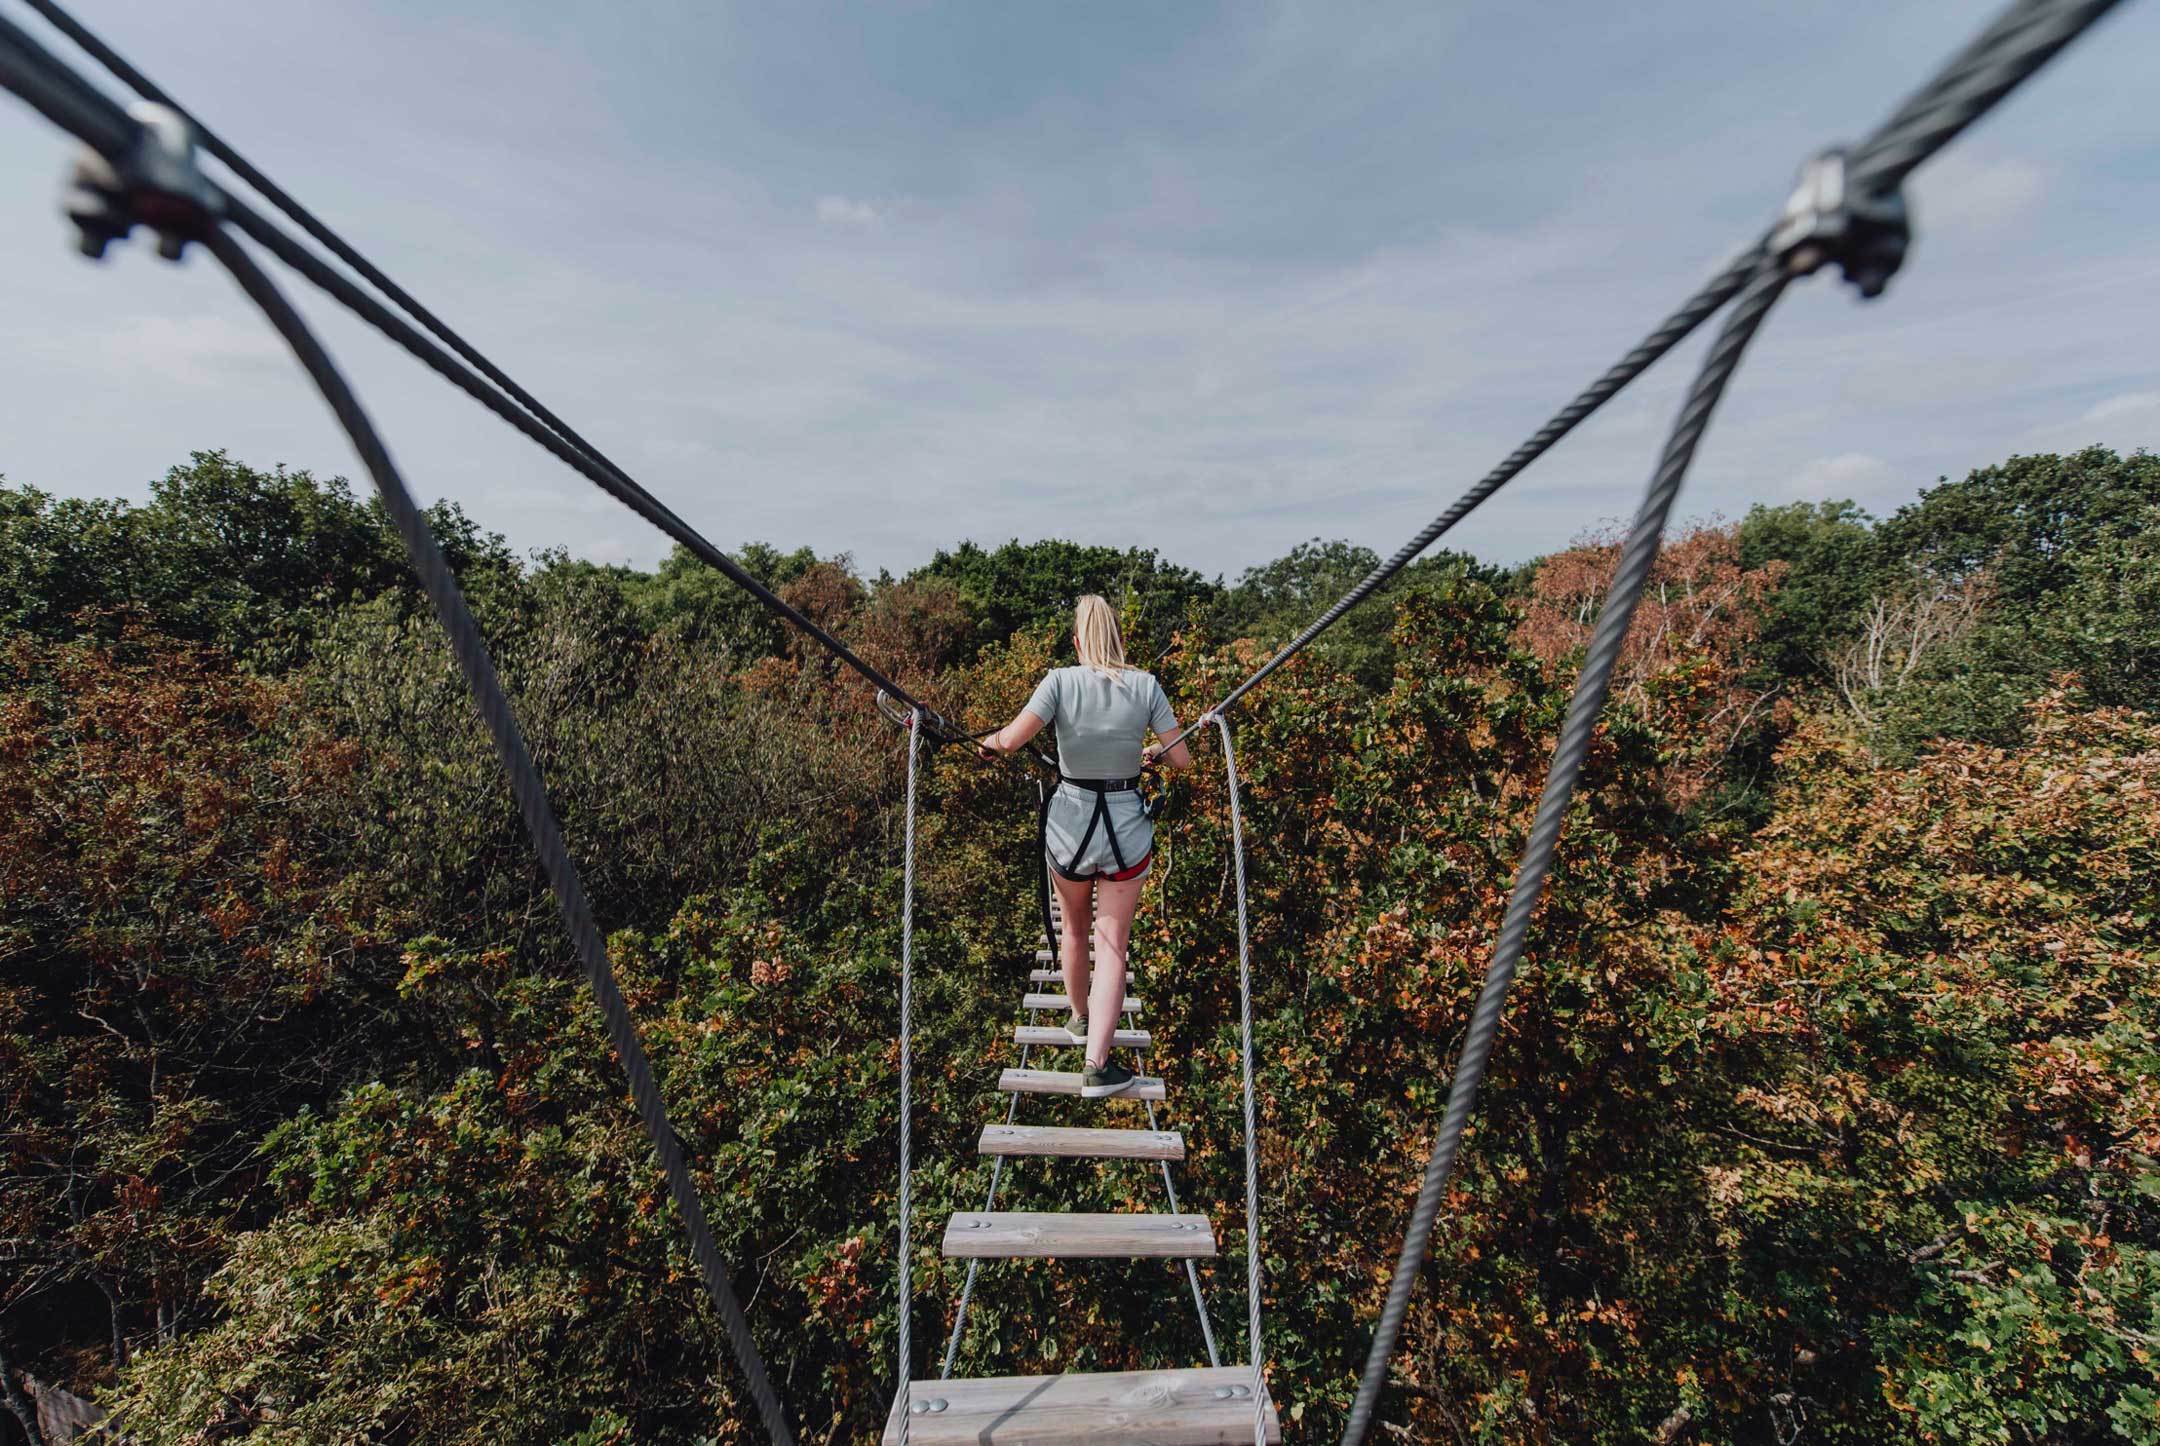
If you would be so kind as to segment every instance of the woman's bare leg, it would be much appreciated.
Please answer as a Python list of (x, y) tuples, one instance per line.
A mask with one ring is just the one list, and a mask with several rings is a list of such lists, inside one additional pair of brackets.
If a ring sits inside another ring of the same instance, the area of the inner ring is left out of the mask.
[(1088, 1011), (1089, 1033), (1087, 1066), (1096, 1069), (1108, 1062), (1114, 1031), (1119, 1026), (1126, 989), (1129, 941), (1135, 912), (1145, 880), (1145, 876), (1121, 882), (1105, 881), (1098, 883), (1093, 921), (1096, 966)]
[(1092, 883), (1072, 883), (1052, 871), (1051, 876), (1061, 907), (1059, 955), (1068, 995), (1076, 1012), (1087, 1013), (1091, 973), (1088, 955), (1088, 942), (1093, 922)]

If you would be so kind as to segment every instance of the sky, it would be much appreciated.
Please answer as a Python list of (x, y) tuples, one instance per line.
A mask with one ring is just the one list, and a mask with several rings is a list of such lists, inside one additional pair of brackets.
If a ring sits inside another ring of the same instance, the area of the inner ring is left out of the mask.
[[(901, 573), (960, 541), (1050, 537), (1135, 547), (1229, 578), (1316, 536), (1392, 550), (1634, 343), (1775, 215), (1809, 153), (1866, 132), (1994, 11), (1970, 4), (1635, 0), (1635, 4), (1367, 3), (726, 3), (722, 0), (280, 0), (77, 0), (78, 15), (718, 544), (805, 545)], [(1753, 504), (1849, 496), (1880, 514), (1936, 481), (2020, 452), (2160, 445), (2160, 106), (2160, 4), (2125, 4), (1913, 180), (1916, 238), (1905, 269), (1873, 303), (1826, 275), (1792, 289), (1749, 354), (1696, 460), (1681, 512), (1736, 519)], [(138, 240), (96, 265), (76, 255), (54, 199), (70, 147), (26, 107), (0, 95), (0, 475), (63, 495), (134, 497), (194, 448), (365, 480), (344, 437), (276, 340), (207, 257), (169, 266)], [(452, 498), (516, 545), (650, 567), (666, 540), (368, 330), (312, 295), (302, 297), (419, 494)], [(1453, 533), (1449, 542), (1497, 562), (1537, 555), (1631, 512), (1708, 331), (1642, 379)], [(92, 69), (15, 3), (0, 10)]]

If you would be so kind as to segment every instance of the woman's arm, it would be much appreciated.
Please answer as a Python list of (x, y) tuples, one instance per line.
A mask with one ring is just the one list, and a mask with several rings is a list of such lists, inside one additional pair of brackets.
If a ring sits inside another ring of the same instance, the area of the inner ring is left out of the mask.
[(1009, 755), (1023, 747), (1037, 735), (1045, 725), (1045, 720), (1031, 710), (1023, 709), (1006, 725), (995, 733), (977, 743), (978, 756), (988, 759)]
[[(1173, 726), (1172, 735), (1174, 740), (1166, 749), (1158, 743), (1143, 750), (1143, 765), (1160, 763), (1175, 771), (1183, 771), (1191, 768), (1194, 762), (1184, 740), (1186, 730)], [(1205, 723), (1207, 716), (1203, 715), (1195, 726)]]

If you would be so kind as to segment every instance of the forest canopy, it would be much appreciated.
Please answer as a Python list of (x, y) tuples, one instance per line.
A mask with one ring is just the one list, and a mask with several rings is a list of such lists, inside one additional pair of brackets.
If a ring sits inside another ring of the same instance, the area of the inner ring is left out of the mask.
[[(1471, 1442), (2160, 1442), (2160, 457), (2090, 448), (1945, 477), (1884, 518), (1840, 500), (1765, 507), (1670, 538), (1628, 640), (1383, 1406), (1398, 1439)], [(760, 1438), (503, 779), (384, 514), (344, 481), (200, 451), (129, 504), (0, 482), (0, 1369), (10, 1433), (41, 1390), (86, 1397), (136, 1441), (752, 1441)], [(429, 513), (481, 621), (587, 884), (758, 1341), (808, 1439), (868, 1440), (893, 1390), (898, 834), (904, 746), (855, 679), (680, 550), (650, 572), (515, 550), (447, 503)], [(1618, 555), (1613, 536), (1511, 567), (1431, 555), (1254, 694), (1236, 715), (1252, 879), (1269, 1384), (1293, 1440), (1339, 1431), (1574, 675)], [(1102, 591), (1187, 720), (1378, 561), (1364, 546), (1317, 538), (1227, 581), (1137, 548), (961, 541), (899, 578), (785, 544), (737, 548), (746, 569), (946, 711), (989, 726), (1068, 654), (1073, 596)], [(1036, 948), (1031, 777), (946, 748), (928, 755), (917, 915), (917, 1359), (942, 1347), (960, 1280), (924, 1223), (973, 1205), (1013, 993)], [(1226, 1360), (1245, 1358), (1235, 930), (1224, 783), (1211, 749), (1165, 789), (1164, 855), (1134, 933), (1189, 1206), (1213, 1215), (1224, 1254), (1201, 1271)], [(1202, 1351), (1178, 1278), (1158, 1263), (987, 1269), (958, 1356), (962, 1376), (1191, 1364)], [(1137, 1167), (1049, 1161), (1006, 1172), (1009, 1209), (1146, 1209), (1159, 1184)]]

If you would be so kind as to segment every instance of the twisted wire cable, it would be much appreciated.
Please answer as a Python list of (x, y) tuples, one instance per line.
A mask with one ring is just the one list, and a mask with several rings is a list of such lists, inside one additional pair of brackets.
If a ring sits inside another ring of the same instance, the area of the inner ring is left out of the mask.
[(360, 403), (328, 354), (284, 295), (235, 238), (220, 228), (211, 228), (202, 240), (290, 346), (347, 433), (372, 478), (447, 635), (509, 780), (521, 814), (604, 1019), (608, 1039), (622, 1063), (641, 1119), (660, 1162), (691, 1248), (771, 1440), (789, 1446), (794, 1439), (722, 1262), (677, 1136), (666, 1118), (660, 1091), (614, 975), (589, 900), (483, 640), (424, 517)]
[[(481, 404), (753, 596), (761, 605), (816, 640), (851, 670), (915, 709), (927, 706), (866, 661), (824, 627), (781, 598), (673, 512), (616, 464), (201, 122), (190, 111), (52, 0), (25, 1), (142, 98), (167, 107), (188, 122), (198, 142), (310, 235), (344, 261), (445, 345), (440, 345), (238, 197), (227, 193), (224, 200), (233, 223), (295, 271)], [(941, 741), (957, 741), (959, 729), (932, 711), (932, 729)], [(118, 114), (111, 102), (55, 61), (51, 64), (95, 100)], [(120, 114), (119, 122), (131, 135), (133, 124)]]
[(912, 1038), (912, 913), (914, 892), (917, 801), (920, 743), (925, 724), (924, 709), (916, 708), (908, 729), (908, 744), (903, 878), (901, 979), (899, 1005), (899, 1177), (898, 1356), (899, 1382), (898, 1438), (901, 1446), (909, 1446), (912, 1407), (911, 1324), (912, 1302), (911, 1245)]
[[(2121, 0), (2018, 0), (1948, 61), (1887, 120), (1851, 150), (1847, 173), (1849, 188), (1861, 194), (1890, 190), (2114, 7)], [(1764, 252), (1760, 238), (1741, 251), (1677, 311), (1529, 439), (1223, 698), (1216, 711), (1228, 708), (1379, 589), (1444, 534), (1672, 348), (1737, 293)]]
[(1262, 1247), (1259, 1225), (1256, 1105), (1255, 1100), (1251, 974), (1245, 853), (1242, 842), (1240, 787), (1231, 732), (1227, 719), (1218, 712), (1208, 714), (1219, 730), (1227, 774), (1237, 906), (1241, 1012), (1241, 1052), (1245, 1174), (1249, 1353), (1254, 1403), (1254, 1446), (1266, 1446), (1266, 1396), (1262, 1326)]
[(53, 124), (111, 160), (124, 155), (141, 129), (116, 103), (83, 80), (13, 22), (0, 15), (0, 86), (17, 95)]
[(1850, 185), (1861, 192), (1891, 190), (2112, 9), (2121, 0), (2024, 0), (2008, 9), (1851, 152)]
[(1344, 1446), (1358, 1446), (1366, 1437), (1451, 1170), (1489, 1059), (1508, 988), (1515, 973), (1610, 681), (1673, 504), (1700, 438), (1747, 345), (1790, 280), (1780, 269), (1765, 263), (1746, 286), (1706, 358), (1678, 416), (1623, 549), (1616, 574), (1599, 613), (1587, 655), (1572, 696), (1489, 967), (1458, 1056), (1445, 1114), (1431, 1153), (1343, 1439)]
[(1560, 410), (1548, 422), (1230, 692), (1211, 711), (1220, 713), (1235, 703), (1389, 581), (1420, 554), (1666, 354), (1737, 293), (1761, 257), (1760, 241), (1738, 254), (1636, 346)]
[[(1183, 1263), (1210, 1366), (1218, 1368), (1221, 1364), (1219, 1350), (1195, 1262), (1188, 1258)], [(1168, 1206), (1172, 1215), (1182, 1213), (1168, 1161), (1159, 1161)], [(1158, 1132), (1161, 1128), (1154, 1102), (1150, 1100), (1146, 1104), (1149, 1128)]]

